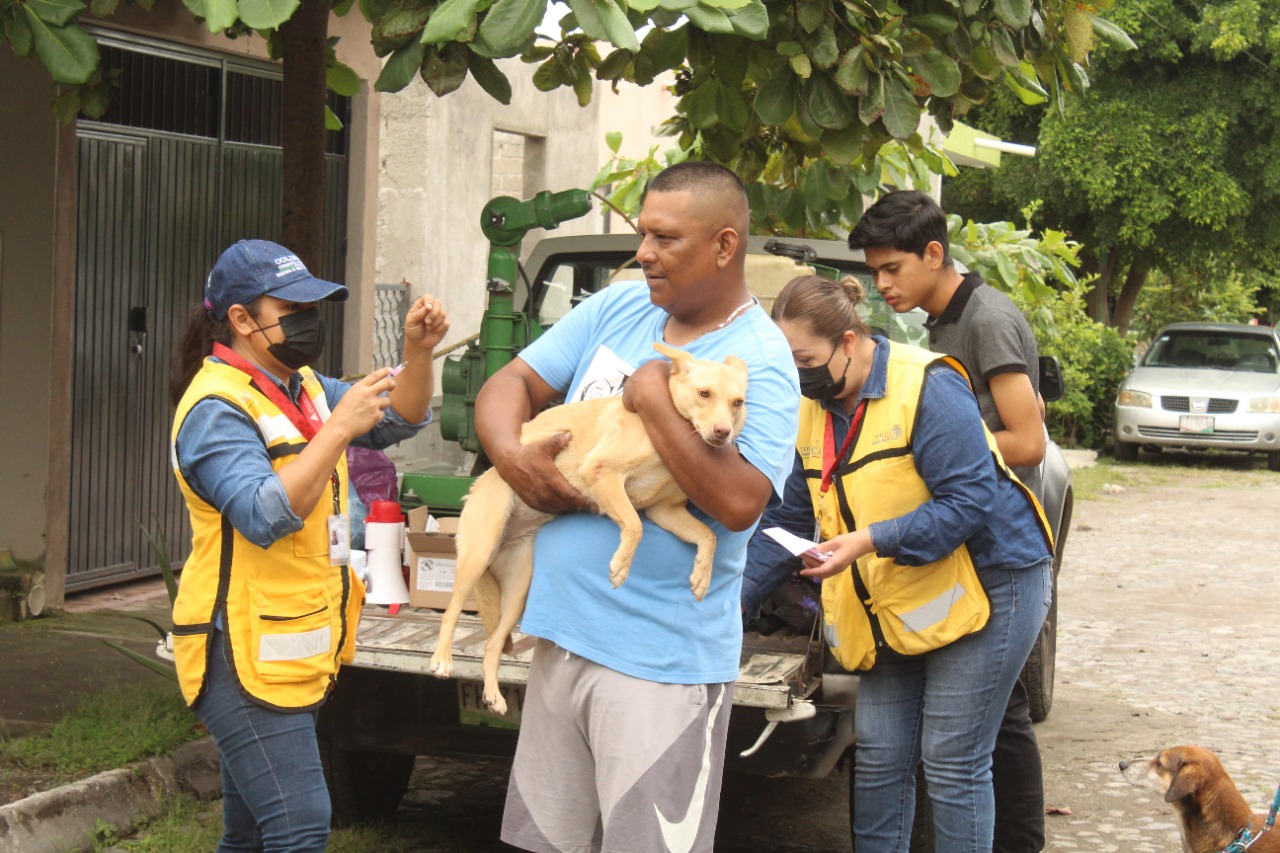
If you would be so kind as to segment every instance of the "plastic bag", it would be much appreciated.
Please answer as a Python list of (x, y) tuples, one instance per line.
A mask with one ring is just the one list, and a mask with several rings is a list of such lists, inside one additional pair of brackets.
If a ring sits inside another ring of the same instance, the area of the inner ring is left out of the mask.
[(395, 466), (383, 451), (350, 446), (346, 449), (349, 480), (362, 501), (368, 506), (375, 500), (397, 500), (397, 474)]

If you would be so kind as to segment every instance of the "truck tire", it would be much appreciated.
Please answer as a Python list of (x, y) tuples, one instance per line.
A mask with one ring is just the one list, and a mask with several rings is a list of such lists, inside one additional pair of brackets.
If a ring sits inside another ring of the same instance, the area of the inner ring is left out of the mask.
[(330, 795), (333, 825), (370, 824), (384, 822), (394, 815), (407, 788), (416, 757), (412, 755), (351, 750), (343, 748), (330, 739), (322, 737), (319, 742), (323, 769)]
[[(931, 802), (929, 798), (922, 765), (917, 768), (915, 808), (909, 849), (909, 853), (934, 853), (936, 844)], [(854, 754), (856, 747), (849, 754), (849, 804), (850, 838), (853, 838), (852, 829), (854, 810), (855, 787), (854, 783), (855, 773)], [(856, 843), (853, 844), (853, 853), (857, 853)]]
[(1052, 599), (1044, 624), (1024, 667), (1022, 678), (1028, 693), (1030, 716), (1033, 722), (1040, 722), (1047, 718), (1053, 704), (1054, 686), (1056, 667), (1056, 637), (1058, 602), (1058, 577), (1073, 510), (1073, 495), (1068, 491), (1056, 538), (1052, 568)]

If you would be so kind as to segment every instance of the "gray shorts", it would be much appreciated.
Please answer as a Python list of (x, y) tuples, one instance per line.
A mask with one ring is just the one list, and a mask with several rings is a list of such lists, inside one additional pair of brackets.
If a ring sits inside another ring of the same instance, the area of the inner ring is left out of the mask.
[(511, 845), (540, 853), (710, 853), (713, 849), (733, 684), (679, 685), (652, 682), (624, 675), (574, 655), (545, 640), (538, 640), (533, 657), (500, 838)]

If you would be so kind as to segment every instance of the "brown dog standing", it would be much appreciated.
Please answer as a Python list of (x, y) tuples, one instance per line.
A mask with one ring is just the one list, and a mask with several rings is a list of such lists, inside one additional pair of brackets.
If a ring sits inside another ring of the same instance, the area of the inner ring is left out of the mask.
[[(1264, 816), (1255, 814), (1213, 752), (1198, 746), (1176, 746), (1161, 751), (1154, 758), (1120, 762), (1120, 769), (1126, 781), (1137, 786), (1152, 787), (1161, 792), (1165, 801), (1173, 805), (1178, 819), (1185, 853), (1218, 853), (1228, 847), (1246, 826), (1255, 837), (1262, 829)], [(1280, 828), (1274, 828), (1260, 836), (1249, 848), (1249, 853), (1280, 853)]]
[[(652, 521), (697, 548), (690, 584), (693, 595), (700, 601), (709, 585), (715, 546), (715, 534), (687, 511), (687, 498), (654, 449), (639, 415), (625, 410), (620, 396), (581, 401), (548, 409), (524, 426), (520, 438), (526, 445), (567, 431), (571, 439), (556, 458), (556, 465), (570, 483), (586, 495), (621, 528), (621, 543), (610, 564), (610, 580), (615, 588), (625, 580), (641, 536), (642, 526), (637, 510), (643, 510)], [(452, 639), (463, 604), (473, 588), (485, 630), (489, 633), (483, 663), (485, 704), (498, 715), (507, 711), (497, 680), (500, 656), (522, 614), (531, 582), (533, 533), (552, 516), (531, 509), (521, 501), (493, 468), (473, 483), (458, 524), (456, 580), (450, 604), (444, 615), (430, 671), (442, 679), (452, 675)], [(672, 360), (669, 385), (675, 409), (691, 423), (693, 432), (705, 443), (719, 448), (735, 440), (746, 419), (747, 368), (743, 361), (731, 355), (722, 363), (695, 359), (682, 351), (656, 342), (654, 348)]]

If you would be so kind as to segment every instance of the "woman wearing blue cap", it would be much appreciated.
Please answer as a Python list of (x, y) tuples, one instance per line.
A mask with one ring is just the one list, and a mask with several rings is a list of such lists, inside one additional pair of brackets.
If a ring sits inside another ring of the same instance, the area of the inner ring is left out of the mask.
[(296, 255), (273, 242), (240, 241), (221, 254), (206, 283), (204, 304), (193, 313), (176, 360), (171, 390), (177, 407), (172, 435), (172, 461), (192, 519), (193, 545), (174, 608), (174, 649), (182, 693), (215, 739), (221, 756), (224, 834), (217, 851), (324, 851), (331, 814), (315, 733), (316, 714), (335, 681), (340, 664), (351, 659), (364, 588), (348, 566), (346, 446), (384, 448), (416, 433), (429, 421), (433, 350), (449, 329), (440, 301), (425, 295), (413, 303), (405, 320), (405, 366), (397, 376), (381, 368), (353, 385), (319, 375), (307, 366), (323, 353), (325, 332), (316, 302), (347, 299), (347, 287), (313, 277)]

